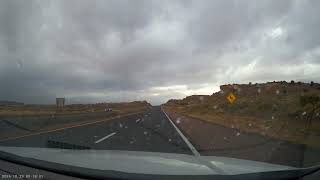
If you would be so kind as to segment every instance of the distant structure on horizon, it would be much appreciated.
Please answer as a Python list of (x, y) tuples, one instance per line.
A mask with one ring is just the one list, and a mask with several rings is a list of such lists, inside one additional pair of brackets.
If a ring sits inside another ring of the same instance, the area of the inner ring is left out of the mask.
[(64, 107), (65, 103), (65, 98), (56, 98), (56, 105), (59, 109), (60, 108)]
[(24, 103), (12, 101), (0, 101), (0, 106), (23, 106), (24, 104)]

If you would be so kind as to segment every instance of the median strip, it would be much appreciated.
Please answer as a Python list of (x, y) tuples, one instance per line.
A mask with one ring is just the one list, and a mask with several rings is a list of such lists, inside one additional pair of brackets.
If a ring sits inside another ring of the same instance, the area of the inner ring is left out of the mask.
[(23, 135), (14, 137), (10, 137), (2, 139), (0, 139), (0, 142), (5, 142), (5, 141), (18, 139), (31, 136), (44, 134), (54, 132), (63, 130), (68, 129), (84, 126), (94, 124), (111, 120), (117, 119), (121, 117), (125, 117), (141, 113), (145, 111), (139, 111), (141, 112), (137, 112), (124, 115), (120, 116), (119, 115), (117, 116), (105, 119), (92, 122), (85, 123), (81, 124), (73, 125), (60, 128), (44, 131), (42, 131), (30, 134)]

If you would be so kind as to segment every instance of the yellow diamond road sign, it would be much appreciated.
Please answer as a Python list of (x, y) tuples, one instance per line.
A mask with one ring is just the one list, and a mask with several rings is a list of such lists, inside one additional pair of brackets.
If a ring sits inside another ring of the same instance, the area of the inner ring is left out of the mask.
[(234, 103), (235, 99), (236, 101), (236, 97), (233, 93), (229, 93), (227, 97), (226, 96), (227, 99), (231, 104)]

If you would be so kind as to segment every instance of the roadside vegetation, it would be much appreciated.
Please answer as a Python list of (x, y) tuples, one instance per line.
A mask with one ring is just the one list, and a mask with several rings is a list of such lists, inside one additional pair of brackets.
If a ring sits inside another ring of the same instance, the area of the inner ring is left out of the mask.
[(113, 103), (85, 104), (67, 105), (62, 108), (58, 108), (54, 105), (32, 105), (10, 106), (0, 106), (0, 132), (1, 130), (0, 141), (8, 138), (40, 132), (53, 130), (78, 125), (100, 121), (104, 121), (114, 119), (118, 117), (141, 112), (152, 106), (145, 101), (133, 101), (135, 102)]
[[(282, 81), (280, 82), (271, 82), (260, 84), (237, 84), (220, 86), (220, 91), (211, 95), (196, 95), (187, 97), (181, 100), (169, 100), (164, 106), (165, 110), (169, 112), (191, 117), (231, 128), (236, 128), (246, 132), (255, 133), (273, 138), (285, 140), (296, 143), (320, 147), (320, 84), (312, 83), (299, 83)], [(231, 92), (237, 98), (232, 104), (227, 99)]]
[(148, 102), (144, 101), (132, 101), (134, 102), (111, 103), (84, 104), (75, 104), (67, 105), (62, 108), (57, 108), (56, 105), (32, 105), (10, 106), (0, 106), (0, 116), (23, 116), (46, 115), (53, 115), (74, 114), (90, 113), (99, 112), (103, 112), (107, 109), (110, 108), (115, 112), (122, 114), (138, 111), (143, 109), (149, 106), (151, 106)]

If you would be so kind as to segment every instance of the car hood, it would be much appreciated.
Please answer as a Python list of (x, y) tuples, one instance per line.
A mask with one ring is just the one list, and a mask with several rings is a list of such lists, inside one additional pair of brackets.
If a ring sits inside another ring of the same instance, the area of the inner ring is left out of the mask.
[(173, 175), (213, 175), (217, 174), (224, 175), (232, 175), (252, 173), (274, 171), (295, 170), (299, 168), (254, 161), (223, 157), (209, 156), (197, 156), (182, 154), (165, 153), (130, 151), (104, 150), (70, 150), (64, 149), (42, 148), (14, 147), (2, 147), (0, 149), (1, 153), (7, 153), (18, 157), (44, 161), (46, 162), (66, 165), (76, 167), (99, 170), (109, 170), (130, 173), (142, 174)]

